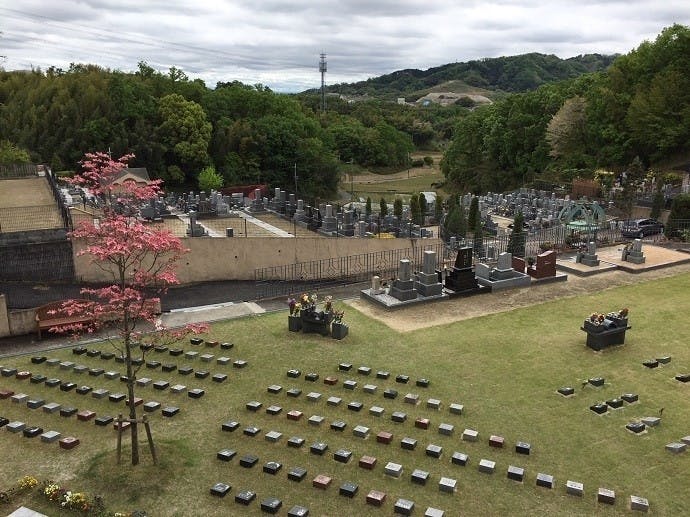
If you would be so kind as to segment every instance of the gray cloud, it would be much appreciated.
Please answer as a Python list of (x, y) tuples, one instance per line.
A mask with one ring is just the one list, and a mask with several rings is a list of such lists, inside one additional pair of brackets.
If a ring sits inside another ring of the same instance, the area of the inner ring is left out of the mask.
[(533, 52), (552, 53), (564, 58), (590, 52), (609, 54), (627, 52), (646, 40), (653, 40), (663, 28), (675, 23), (690, 24), (690, 4), (685, 0), (631, 0), (621, 1), (583, 0), (579, 2), (523, 0), (438, 0), (434, 1), (410, 0), (290, 0), (63, 0), (54, 3), (43, 0), (17, 0), (10, 7), (0, 7), (1, 29), (0, 54), (8, 56), (1, 65), (7, 70), (54, 66), (67, 68), (71, 62), (95, 63), (112, 69), (133, 70), (142, 59), (163, 72), (175, 65), (193, 78), (201, 78), (212, 86), (218, 81), (238, 80), (251, 84), (260, 82), (280, 91), (297, 91), (319, 85), (318, 61), (320, 52), (328, 53), (327, 83), (351, 82), (406, 68), (426, 68), (452, 62)]

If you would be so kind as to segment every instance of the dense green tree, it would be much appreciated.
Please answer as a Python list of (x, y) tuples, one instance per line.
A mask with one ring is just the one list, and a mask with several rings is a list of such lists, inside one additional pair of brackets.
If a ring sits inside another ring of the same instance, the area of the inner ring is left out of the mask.
[(419, 206), (420, 212), (422, 219), (422, 221), (427, 214), (428, 210), (428, 205), (426, 197), (421, 191), (418, 195)]
[(690, 236), (690, 230), (688, 227), (688, 221), (690, 221), (690, 194), (681, 194), (674, 198), (671, 207), (668, 219), (668, 223), (665, 228), (665, 234), (670, 238), (675, 238), (684, 237), (687, 241), (687, 237)]
[(367, 220), (369, 220), (371, 216), (372, 212), (372, 202), (371, 197), (368, 196), (366, 200), (365, 209), (365, 213)]
[(7, 140), (0, 140), (0, 164), (4, 165), (9, 164), (26, 163), (30, 162), (30, 155), (28, 151), (17, 146)]
[(380, 211), (380, 217), (383, 218), (387, 216), (388, 214), (388, 208), (387, 201), (382, 196), (379, 203)]
[(209, 163), (208, 148), (211, 136), (212, 127), (202, 107), (196, 102), (188, 101), (179, 94), (170, 94), (161, 98), (159, 105), (159, 114), (161, 122), (156, 130), (166, 148), (170, 160), (178, 165), (185, 171), (187, 180), (194, 181), (196, 172), (201, 167)]
[(513, 228), (509, 238), (509, 240), (506, 251), (516, 257), (525, 257), (526, 239), (526, 235), (523, 228), (524, 222), (524, 216), (521, 211), (516, 213), (513, 223)]
[(483, 230), (481, 218), (477, 218), (473, 227), (473, 251), (474, 255), (478, 257), (483, 255)]
[(434, 205), (434, 217), (436, 221), (436, 222), (440, 222), (443, 216), (443, 205), (444, 199), (442, 195), (441, 194), (437, 194), (436, 199)]
[(470, 204), (469, 212), (467, 220), (467, 225), (473, 232), (477, 225), (477, 221), (480, 220), (479, 207), (479, 198), (476, 196), (472, 196)]
[(394, 199), (393, 208), (393, 215), (397, 218), (399, 222), (402, 222), (403, 212), (403, 203), (402, 199), (398, 196)]
[(210, 165), (206, 167), (199, 173), (198, 182), (200, 190), (207, 192), (220, 189), (223, 185), (223, 178), (216, 170), (214, 166)]
[(417, 194), (413, 194), (410, 199), (410, 217), (413, 224), (421, 225), (422, 216), (420, 208), (419, 200), (419, 196)]

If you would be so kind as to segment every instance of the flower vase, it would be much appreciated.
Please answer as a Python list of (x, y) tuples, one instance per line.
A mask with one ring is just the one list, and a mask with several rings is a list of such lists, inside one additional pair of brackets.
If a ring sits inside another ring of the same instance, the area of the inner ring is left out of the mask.
[(301, 330), (302, 328), (302, 321), (299, 315), (289, 315), (288, 318), (288, 330), (291, 332), (297, 332)]
[(331, 325), (331, 334), (334, 339), (341, 340), (348, 335), (349, 328), (348, 325), (341, 322), (333, 322)]

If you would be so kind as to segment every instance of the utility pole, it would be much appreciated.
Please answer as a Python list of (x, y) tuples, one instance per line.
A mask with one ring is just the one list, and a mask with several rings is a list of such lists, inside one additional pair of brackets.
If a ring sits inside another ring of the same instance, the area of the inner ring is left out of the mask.
[(321, 74), (321, 112), (324, 113), (326, 112), (326, 107), (325, 84), (325, 74), (327, 70), (327, 65), (326, 56), (325, 52), (320, 54), (319, 70)]

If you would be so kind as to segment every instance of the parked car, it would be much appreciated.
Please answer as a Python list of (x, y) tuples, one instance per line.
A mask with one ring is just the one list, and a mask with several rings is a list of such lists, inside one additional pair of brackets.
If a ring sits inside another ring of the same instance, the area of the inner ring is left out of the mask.
[(647, 235), (663, 233), (664, 229), (664, 224), (654, 219), (637, 219), (635, 220), (625, 221), (621, 230), (622, 235), (626, 237), (642, 238)]

